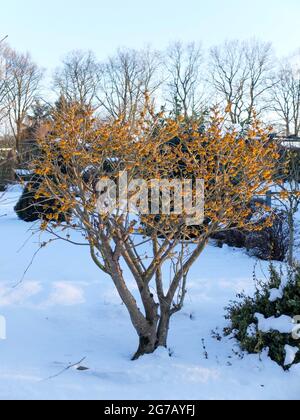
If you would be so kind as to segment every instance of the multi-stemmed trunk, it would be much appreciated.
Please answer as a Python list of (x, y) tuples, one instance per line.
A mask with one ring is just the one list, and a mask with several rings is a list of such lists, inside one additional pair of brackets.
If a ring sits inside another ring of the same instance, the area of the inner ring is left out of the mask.
[[(110, 275), (121, 299), (128, 311), (132, 324), (136, 331), (139, 338), (139, 347), (133, 358), (133, 361), (146, 354), (152, 354), (159, 347), (167, 347), (168, 336), (171, 317), (176, 313), (182, 309), (186, 292), (186, 282), (188, 273), (191, 267), (200, 255), (206, 246), (207, 240), (206, 236), (199, 243), (186, 262), (183, 261), (184, 255), (183, 248), (179, 255), (179, 259), (175, 273), (168, 290), (164, 291), (164, 285), (162, 273), (162, 267), (165, 262), (177, 243), (172, 243), (169, 250), (167, 241), (159, 252), (157, 246), (157, 241), (154, 241), (154, 261), (150, 264), (149, 268), (142, 271), (140, 260), (123, 239), (115, 234), (114, 238), (116, 245), (114, 251), (109, 240), (103, 233), (100, 233), (101, 239), (101, 244), (97, 248), (103, 258), (105, 265), (102, 264), (97, 257), (94, 246), (91, 246), (91, 254), (92, 258), (98, 267)], [(130, 268), (137, 285), (143, 310), (141, 310), (138, 303), (128, 287), (125, 280), (121, 266), (121, 258), (122, 256)], [(151, 282), (155, 279), (156, 287), (156, 299), (151, 289)]]
[(144, 355), (153, 353), (158, 347), (162, 346), (166, 347), (171, 314), (171, 304), (173, 296), (167, 300), (166, 296), (160, 296), (160, 304), (156, 302), (152, 293), (151, 293), (149, 284), (145, 283), (143, 285), (138, 282), (140, 295), (144, 310), (143, 312), (139, 309), (137, 302), (127, 286), (124, 278), (119, 259), (114, 257), (107, 247), (106, 250), (107, 252), (106, 257), (110, 270), (110, 274), (118, 292), (129, 313), (133, 325), (139, 338), (139, 347), (133, 358), (135, 360)]
[(139, 345), (138, 349), (133, 358), (133, 360), (137, 360), (140, 357), (147, 354), (152, 354), (157, 348), (162, 347), (167, 348), (168, 332), (169, 334), (170, 316), (171, 318), (170, 312), (162, 312), (159, 316), (152, 320), (148, 320), (149, 328), (147, 334), (140, 335), (139, 340)]

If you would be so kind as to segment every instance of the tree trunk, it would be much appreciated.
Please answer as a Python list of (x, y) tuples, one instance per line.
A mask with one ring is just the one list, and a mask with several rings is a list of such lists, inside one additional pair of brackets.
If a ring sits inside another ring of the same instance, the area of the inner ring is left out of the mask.
[(288, 217), (289, 233), (289, 244), (288, 259), (288, 263), (291, 267), (294, 263), (294, 251), (295, 233), (294, 216), (294, 212), (290, 212)]
[(170, 310), (166, 310), (162, 312), (158, 328), (157, 338), (158, 346), (165, 347), (167, 348), (167, 341), (169, 332), (170, 320)]
[(154, 319), (152, 325), (149, 326), (149, 331), (147, 335), (140, 336), (139, 347), (132, 360), (136, 360), (142, 356), (148, 354), (154, 353), (157, 348), (162, 347), (167, 348), (167, 344), (171, 314), (170, 310), (163, 310), (158, 324)]
[(156, 325), (154, 329), (154, 327), (149, 327), (149, 331), (148, 335), (140, 336), (139, 343), (139, 347), (137, 351), (132, 359), (133, 361), (138, 360), (141, 356), (154, 353), (158, 346), (157, 343), (157, 332)]
[(15, 137), (16, 143), (16, 150), (18, 154), (19, 156), (21, 152), (21, 148), (22, 132), (22, 123), (19, 121), (17, 121), (16, 134), (16, 139)]
[(286, 137), (289, 137), (290, 135), (290, 126), (288, 120), (286, 123)]

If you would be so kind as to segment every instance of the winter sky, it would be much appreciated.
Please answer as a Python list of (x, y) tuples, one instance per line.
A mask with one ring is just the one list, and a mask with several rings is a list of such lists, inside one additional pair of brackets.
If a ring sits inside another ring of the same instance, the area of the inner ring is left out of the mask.
[(120, 46), (140, 47), (150, 44), (157, 48), (164, 48), (171, 40), (202, 41), (205, 48), (229, 38), (237, 38), (241, 39), (254, 37), (268, 41), (272, 41), (279, 55), (287, 55), (300, 47), (300, 0), (153, 0), (149, 1), (133, 0), (53, 0), (46, 2), (39, 0), (12, 0), (6, 1), (2, 0), (0, 7), (0, 36), (9, 35), (10, 44), (15, 48), (22, 51), (30, 50), (34, 59), (43, 67), (54, 68), (68, 51), (75, 49), (93, 49), (101, 60)]

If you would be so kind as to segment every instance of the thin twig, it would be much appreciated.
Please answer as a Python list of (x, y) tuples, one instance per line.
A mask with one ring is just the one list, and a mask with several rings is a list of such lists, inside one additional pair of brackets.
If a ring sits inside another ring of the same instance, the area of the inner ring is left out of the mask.
[(88, 243), (81, 243), (70, 240), (72, 239), (65, 238), (54, 232), (52, 229), (48, 228), (47, 231), (49, 233), (54, 236), (58, 239), (66, 242), (73, 245), (80, 246), (90, 246), (90, 244)]
[(43, 380), (42, 381), (42, 382), (54, 379), (58, 377), (67, 371), (79, 365), (84, 361), (86, 360), (86, 356), (79, 361), (75, 363), (70, 365), (62, 370), (58, 373)]
[(34, 254), (29, 264), (24, 272), (22, 277), (20, 281), (12, 287), (14, 289), (18, 287), (23, 281), (26, 275), (33, 264), (34, 261), (39, 252), (48, 244), (44, 242), (45, 243), (42, 243), (38, 249)]
[(8, 35), (7, 35), (2, 39), (0, 40), (0, 44), (5, 41), (8, 37)]

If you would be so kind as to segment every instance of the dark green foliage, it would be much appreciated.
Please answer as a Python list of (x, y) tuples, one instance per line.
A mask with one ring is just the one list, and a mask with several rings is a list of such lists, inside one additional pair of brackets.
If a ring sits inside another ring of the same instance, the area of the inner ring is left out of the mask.
[[(279, 288), (282, 283), (283, 276), (283, 272), (278, 272), (272, 264), (270, 267), (270, 281), (266, 284), (258, 282), (255, 275), (256, 287), (256, 292), (254, 298), (241, 294), (237, 296), (238, 300), (229, 304), (226, 317), (230, 321), (230, 325), (224, 332), (226, 336), (233, 335), (239, 342), (242, 350), (251, 353), (261, 353), (265, 348), (269, 348), (269, 357), (284, 368), (289, 368), (289, 366), (284, 366), (285, 358), (285, 346), (300, 347), (300, 341), (293, 339), (292, 334), (282, 334), (276, 331), (266, 333), (256, 330), (256, 335), (250, 337), (247, 333), (249, 326), (254, 325), (258, 326), (258, 322), (254, 315), (258, 313), (264, 315), (265, 319), (273, 317), (278, 318), (283, 315), (293, 318), (300, 314), (300, 269), (289, 270), (288, 275), (288, 281), (283, 293), (283, 298), (279, 299), (274, 302), (270, 302), (270, 290)], [(297, 355), (294, 363), (300, 363), (300, 350)]]
[[(25, 188), (19, 200), (14, 209), (20, 220), (27, 222), (34, 222), (40, 220), (49, 220), (48, 216), (53, 213), (53, 208), (59, 207), (54, 199), (45, 198), (45, 197), (36, 198), (37, 191), (38, 191), (42, 180), (40, 176), (36, 175), (33, 175), (28, 183)], [(57, 221), (64, 222), (66, 218), (70, 216), (70, 212), (66, 213), (68, 214), (59, 213)]]

